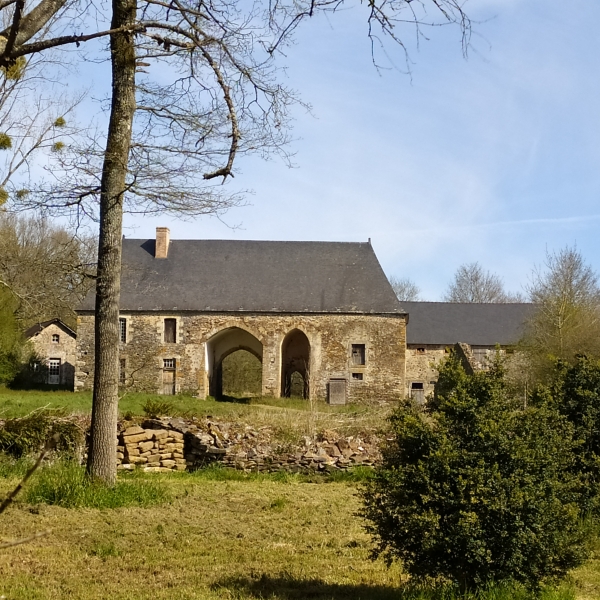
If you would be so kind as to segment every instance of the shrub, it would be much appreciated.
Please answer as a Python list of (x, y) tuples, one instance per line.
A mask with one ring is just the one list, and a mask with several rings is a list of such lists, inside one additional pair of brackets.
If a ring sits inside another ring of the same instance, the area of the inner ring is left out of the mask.
[(585, 558), (586, 531), (583, 525), (578, 493), (580, 482), (572, 468), (574, 460), (571, 424), (548, 404), (523, 409), (508, 396), (502, 368), (498, 363), (489, 371), (467, 375), (454, 355), (442, 367), (433, 400), (425, 410), (405, 403), (390, 418), (391, 431), (383, 450), (383, 463), (363, 489), (367, 527), (378, 542), (373, 555), (381, 555), (389, 561), (400, 559), (408, 572), (417, 580), (441, 579), (456, 583), (461, 589), (482, 588), (491, 583), (515, 581), (536, 588), (541, 582), (562, 577)]
[(172, 402), (165, 400), (148, 399), (142, 406), (142, 409), (147, 417), (152, 418), (159, 418), (163, 416), (175, 416), (175, 407)]
[(538, 388), (532, 397), (532, 402), (537, 405), (548, 404), (556, 408), (574, 427), (575, 453), (574, 471), (582, 480), (581, 494), (583, 510), (593, 512), (597, 517), (600, 511), (600, 361), (581, 355), (571, 367), (560, 360), (554, 367), (554, 379), (551, 385), (545, 388)]
[(4, 425), (0, 430), (0, 450), (16, 458), (41, 450), (49, 439), (52, 438), (53, 449), (64, 455), (75, 456), (85, 440), (83, 432), (73, 421), (59, 416), (55, 411), (43, 410), (37, 410), (26, 416), (19, 418), (7, 419)]

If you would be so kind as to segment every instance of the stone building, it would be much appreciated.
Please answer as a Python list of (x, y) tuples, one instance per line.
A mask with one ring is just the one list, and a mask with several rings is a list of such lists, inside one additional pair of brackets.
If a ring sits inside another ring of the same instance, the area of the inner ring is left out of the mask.
[(39, 383), (66, 387), (72, 390), (74, 383), (76, 352), (76, 333), (58, 318), (35, 324), (25, 331), (25, 337), (29, 340), (33, 350), (40, 360), (37, 366), (43, 380)]
[(437, 365), (455, 345), (462, 356), (475, 368), (485, 368), (486, 363), (499, 346), (503, 352), (510, 352), (522, 337), (524, 326), (533, 309), (533, 305), (525, 303), (485, 303), (403, 302), (402, 306), (410, 316), (407, 328), (406, 366), (406, 395), (422, 400), (432, 393), (437, 377)]
[[(247, 350), (262, 362), (262, 395), (277, 397), (288, 395), (293, 377), (301, 377), (306, 397), (329, 399), (333, 403), (367, 400), (397, 400), (405, 394), (405, 336), (407, 315), (396, 298), (370, 243), (296, 242), (200, 240), (170, 240), (168, 228), (157, 228), (156, 240), (123, 239), (120, 321), (120, 384), (131, 389), (170, 394), (187, 391), (202, 397), (222, 393), (222, 360), (239, 349)], [(94, 340), (94, 294), (90, 294), (78, 311), (76, 390), (90, 388), (93, 381)]]

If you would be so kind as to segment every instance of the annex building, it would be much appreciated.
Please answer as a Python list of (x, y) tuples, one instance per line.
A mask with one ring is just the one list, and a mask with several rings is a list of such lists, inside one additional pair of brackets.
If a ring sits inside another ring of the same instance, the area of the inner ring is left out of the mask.
[[(305, 398), (328, 398), (331, 403), (397, 399), (405, 395), (406, 335), (407, 315), (390, 286), (370, 243), (294, 242), (202, 240), (171, 240), (168, 228), (157, 228), (156, 240), (124, 239), (121, 286), (120, 331), (120, 383), (130, 389), (167, 394), (190, 392), (201, 397), (221, 395), (223, 359), (241, 348), (256, 356), (262, 364), (262, 396), (289, 396), (293, 379), (301, 378)], [(78, 311), (75, 390), (90, 388), (93, 383), (94, 343), (94, 293), (90, 293)]]

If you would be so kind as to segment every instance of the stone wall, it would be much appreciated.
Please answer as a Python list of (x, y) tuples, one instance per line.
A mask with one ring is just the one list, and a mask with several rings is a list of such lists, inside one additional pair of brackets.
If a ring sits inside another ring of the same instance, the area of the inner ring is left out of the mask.
[(147, 429), (137, 426), (130, 426), (119, 434), (117, 450), (117, 464), (119, 469), (132, 469), (139, 465), (149, 472), (182, 471), (186, 470), (186, 462), (184, 455), (183, 433), (172, 429)]
[[(309, 388), (312, 398), (327, 398), (329, 378), (339, 378), (347, 380), (348, 402), (387, 400), (399, 400), (404, 394), (405, 352), (405, 315), (308, 314), (303, 315), (269, 314), (178, 313), (166, 314), (132, 312), (121, 315), (127, 322), (127, 342), (121, 344), (120, 354), (126, 365), (125, 382), (130, 390), (159, 393), (163, 391), (163, 359), (174, 358), (176, 367), (175, 392), (189, 392), (202, 398), (209, 395), (211, 378), (215, 376), (217, 364), (213, 364), (216, 340), (218, 338), (220, 358), (241, 347), (260, 355), (263, 364), (262, 395), (278, 397), (282, 394), (282, 346), (286, 335), (295, 330), (301, 330), (310, 342)], [(92, 313), (80, 313), (78, 320), (78, 347), (76, 381), (76, 389), (89, 389), (93, 381), (94, 335)], [(178, 321), (176, 343), (164, 343), (164, 318), (174, 318)], [(355, 365), (352, 358), (352, 344), (365, 344), (365, 365)]]
[(323, 472), (347, 469), (354, 466), (372, 466), (380, 462), (379, 439), (372, 437), (343, 437), (332, 431), (325, 432), (316, 439), (305, 437), (301, 444), (283, 446), (274, 441), (269, 426), (256, 429), (246, 425), (205, 419), (189, 421), (181, 419), (146, 420), (141, 426), (129, 426), (119, 434), (117, 458), (118, 470), (140, 468), (147, 472), (161, 472), (193, 470), (215, 463), (247, 472)]
[(423, 387), (425, 398), (432, 394), (438, 375), (437, 364), (447, 356), (448, 347), (443, 345), (427, 345), (409, 344), (406, 350), (406, 395), (411, 396), (411, 383), (423, 383)]

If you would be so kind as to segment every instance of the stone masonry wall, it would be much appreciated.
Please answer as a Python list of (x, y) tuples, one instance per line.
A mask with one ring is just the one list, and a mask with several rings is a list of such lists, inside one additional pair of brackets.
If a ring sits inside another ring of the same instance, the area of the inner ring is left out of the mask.
[[(60, 359), (61, 363), (60, 374), (60, 385), (72, 387), (74, 382), (76, 359), (76, 339), (56, 324), (52, 323), (31, 338), (30, 342), (37, 355), (47, 363), (47, 359)], [(58, 343), (52, 341), (52, 335), (58, 335), (59, 339)]]
[[(161, 393), (163, 358), (174, 358), (176, 362), (176, 392), (189, 392), (202, 397), (209, 395), (209, 381), (207, 363), (211, 337), (230, 328), (238, 328), (254, 336), (262, 345), (262, 395), (277, 397), (281, 396), (282, 346), (285, 336), (295, 329), (301, 330), (310, 341), (310, 393), (313, 398), (326, 398), (329, 378), (342, 378), (347, 380), (348, 402), (387, 400), (397, 400), (404, 396), (405, 352), (405, 317), (401, 315), (309, 314), (303, 315), (268, 314), (178, 313), (171, 314), (141, 313), (125, 313), (120, 316), (127, 319), (127, 342), (121, 344), (121, 357), (126, 361), (126, 384), (131, 390)], [(82, 313), (78, 319), (78, 347), (76, 381), (76, 389), (89, 389), (93, 383), (94, 315)], [(164, 318), (174, 318), (178, 321), (176, 343), (170, 344), (164, 343)], [(354, 365), (352, 361), (352, 344), (365, 344), (365, 366)]]
[(447, 356), (447, 346), (439, 345), (416, 345), (410, 344), (406, 350), (406, 395), (410, 397), (411, 383), (416, 382), (423, 383), (424, 394), (426, 398), (433, 393), (434, 385), (438, 377), (437, 364)]

